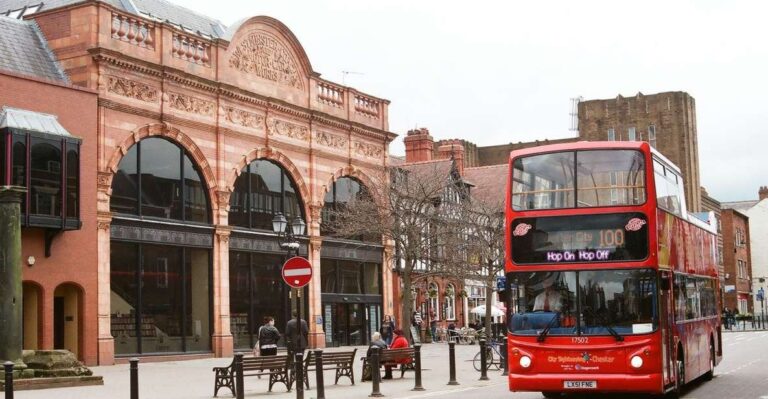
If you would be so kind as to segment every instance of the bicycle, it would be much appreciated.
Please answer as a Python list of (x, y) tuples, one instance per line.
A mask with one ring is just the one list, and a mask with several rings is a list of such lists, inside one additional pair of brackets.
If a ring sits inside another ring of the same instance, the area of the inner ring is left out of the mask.
[[(489, 340), (486, 345), (486, 371), (490, 369), (491, 366), (495, 366), (497, 370), (502, 370), (502, 361), (504, 361), (505, 357), (500, 351), (500, 342), (495, 340)], [(481, 371), (481, 354), (479, 350), (473, 360), (473, 366), (476, 371)]]

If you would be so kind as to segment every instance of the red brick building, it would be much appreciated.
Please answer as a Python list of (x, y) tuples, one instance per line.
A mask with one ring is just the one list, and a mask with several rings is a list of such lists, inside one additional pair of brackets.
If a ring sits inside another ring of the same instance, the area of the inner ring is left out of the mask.
[(734, 209), (722, 209), (721, 216), (724, 254), (725, 284), (724, 306), (732, 311), (737, 308), (740, 314), (753, 313), (752, 287), (751, 280), (752, 273), (749, 231), (749, 217)]
[(0, 43), (0, 51), (14, 56), (0, 58), (0, 158), (2, 162), (1, 185), (13, 184), (27, 187), (27, 192), (22, 201), (23, 315), (24, 349), (37, 349), (58, 347), (68, 349), (90, 364), (97, 360), (96, 321), (98, 283), (96, 271), (96, 163), (97, 97), (95, 90), (73, 86), (50, 52), (38, 28), (30, 22), (0, 17), (0, 34), (6, 37)]
[[(268, 17), (248, 18), (232, 26), (161, 0), (64, 0), (48, 3), (19, 0), (0, 0), (0, 14), (35, 20), (46, 43), (71, 81), (85, 90), (67, 89), (67, 93), (87, 93), (91, 102), (85, 105), (62, 94), (35, 104), (61, 116), (63, 124), (83, 138), (81, 171), (82, 229), (53, 238), (52, 255), (68, 259), (44, 268), (42, 262), (24, 271), (43, 293), (38, 320), (40, 348), (54, 347), (50, 291), (56, 288), (35, 273), (53, 270), (77, 282), (81, 304), (78, 354), (89, 364), (112, 364), (117, 358), (141, 355), (228, 356), (236, 349), (251, 348), (263, 316), (273, 316), (282, 331), (290, 312), (288, 293), (279, 275), (286, 252), (271, 229), (271, 221), (279, 212), (291, 222), (301, 218), (308, 226), (299, 251), (312, 262), (316, 275), (303, 296), (313, 347), (335, 342), (364, 344), (384, 314), (392, 314), (390, 258), (392, 251), (383, 245), (337, 240), (322, 236), (320, 222), (323, 207), (343, 202), (368, 182), (371, 171), (387, 164), (388, 144), (396, 137), (388, 129), (388, 101), (323, 79), (316, 73), (296, 36), (281, 22)], [(44, 234), (37, 232), (31, 245), (25, 238), (23, 256), (39, 253)], [(83, 119), (82, 114), (95, 116), (95, 120)]]

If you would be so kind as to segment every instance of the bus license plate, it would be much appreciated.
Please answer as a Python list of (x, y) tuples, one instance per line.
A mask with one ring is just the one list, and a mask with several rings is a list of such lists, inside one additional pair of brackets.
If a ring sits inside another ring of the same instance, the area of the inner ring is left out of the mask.
[(564, 381), (564, 389), (597, 389), (597, 381)]

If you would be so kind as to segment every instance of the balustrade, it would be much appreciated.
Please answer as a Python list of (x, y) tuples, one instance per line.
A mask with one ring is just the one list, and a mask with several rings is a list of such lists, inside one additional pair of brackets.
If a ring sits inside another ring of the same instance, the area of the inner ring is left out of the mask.
[(210, 44), (205, 41), (174, 32), (173, 37), (172, 56), (193, 63), (208, 66), (210, 66)]
[(344, 104), (344, 88), (331, 84), (327, 82), (317, 81), (317, 90), (318, 92), (317, 97), (319, 102), (332, 106), (336, 107), (343, 108)]
[(141, 47), (150, 49), (154, 49), (155, 38), (154, 36), (155, 32), (154, 25), (150, 23), (134, 17), (113, 13), (112, 18), (111, 34), (112, 38), (132, 44)]
[(356, 94), (354, 98), (355, 98), (355, 110), (356, 112), (373, 118), (378, 119), (380, 114), (380, 101), (358, 94)]

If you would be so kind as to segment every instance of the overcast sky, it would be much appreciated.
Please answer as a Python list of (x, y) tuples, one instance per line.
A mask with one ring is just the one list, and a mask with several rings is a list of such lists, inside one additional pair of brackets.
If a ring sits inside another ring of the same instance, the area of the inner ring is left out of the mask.
[(702, 184), (720, 201), (756, 199), (759, 185), (768, 185), (768, 165), (762, 152), (768, 147), (768, 22), (768, 2), (724, 1), (502, 1), (352, 0), (348, 1), (226, 0), (170, 0), (231, 25), (245, 16), (268, 15), (283, 21), (299, 38), (315, 70), (326, 78), (392, 101), (389, 110), (390, 130), (402, 136), (390, 147), (393, 154), (404, 154), (402, 138), (412, 127), (428, 127), (434, 139), (461, 138), (483, 145), (574, 136), (570, 131), (569, 98), (581, 96), (591, 99), (684, 90), (696, 99)]

